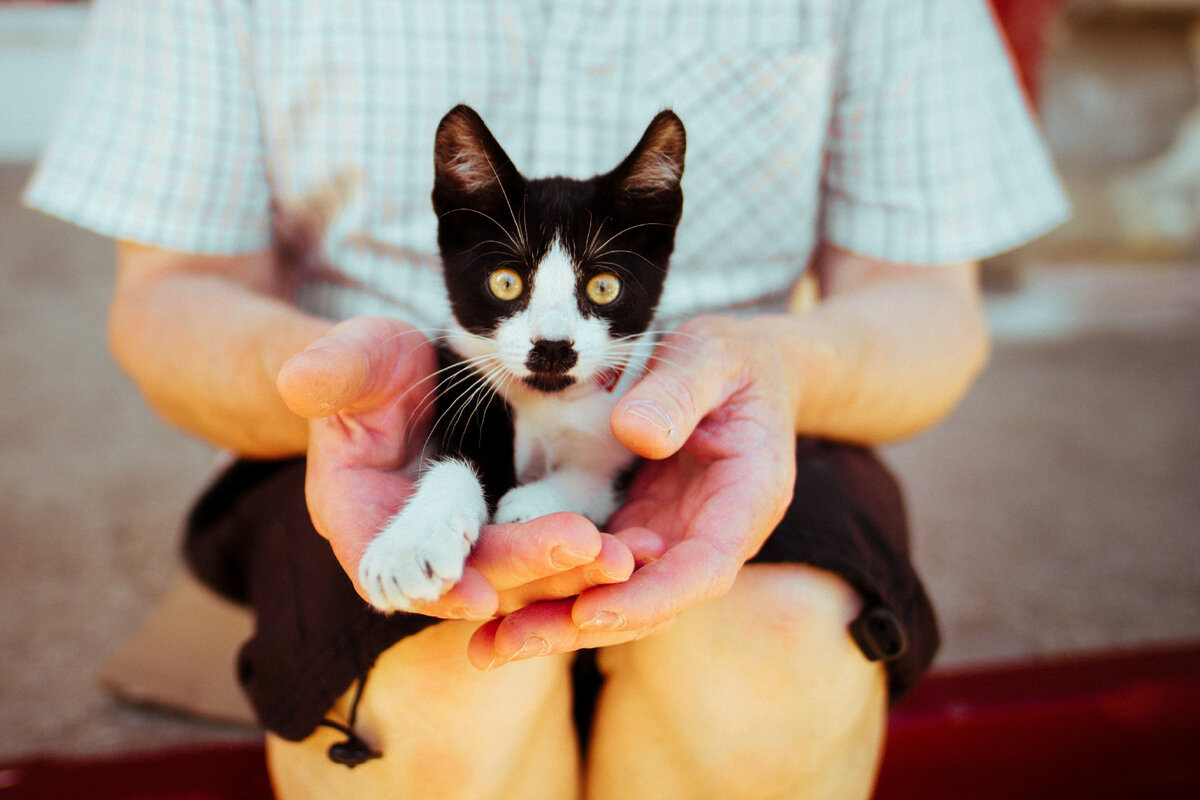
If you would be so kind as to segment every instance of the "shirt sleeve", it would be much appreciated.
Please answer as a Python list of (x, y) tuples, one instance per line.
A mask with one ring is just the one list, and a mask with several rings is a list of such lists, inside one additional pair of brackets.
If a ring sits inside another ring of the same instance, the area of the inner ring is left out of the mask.
[(270, 243), (270, 200), (253, 82), (248, 72), (245, 9), (234, 0), (95, 0), (78, 57), (76, 77), (53, 136), (24, 195), (26, 204), (105, 235), (181, 251), (218, 254), (258, 251)]
[(1048, 154), (1014, 74), (1008, 54), (985, 0), (865, 0), (845, 4), (834, 103), (827, 139), (821, 236), (834, 244), (859, 253), (895, 261), (933, 264), (980, 258), (1015, 247), (1062, 222), (1070, 212)]

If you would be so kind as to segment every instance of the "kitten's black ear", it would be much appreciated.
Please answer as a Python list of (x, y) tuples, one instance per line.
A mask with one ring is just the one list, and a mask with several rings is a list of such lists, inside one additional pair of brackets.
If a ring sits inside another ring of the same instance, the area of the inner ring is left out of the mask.
[(618, 200), (638, 205), (662, 206), (663, 211), (675, 210), (676, 218), (682, 209), (682, 196), (680, 181), (683, 173), (686, 144), (686, 133), (682, 122), (671, 110), (664, 110), (656, 115), (631, 153), (614, 171)]
[(487, 127), (478, 113), (466, 105), (458, 105), (446, 114), (438, 125), (435, 141), (435, 178), (433, 194), (434, 209), (440, 214), (458, 208), (487, 206), (498, 200), (512, 198), (519, 189), (522, 180), (514, 165)]

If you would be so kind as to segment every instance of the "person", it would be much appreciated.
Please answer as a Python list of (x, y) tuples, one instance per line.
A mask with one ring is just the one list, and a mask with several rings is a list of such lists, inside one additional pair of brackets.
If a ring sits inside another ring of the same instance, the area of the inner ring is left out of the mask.
[[(118, 269), (108, 328), (113, 354), (163, 419), (241, 457), (200, 499), (190, 518), (189, 559), (211, 585), (254, 606), (258, 627), (238, 657), (238, 674), (266, 727), (271, 778), (280, 797), (869, 797), (880, 760), (888, 705), (916, 681), (938, 646), (933, 612), (910, 559), (899, 491), (869, 447), (923, 431), (955, 407), (986, 360), (988, 345), (976, 278), (977, 258), (1015, 246), (1063, 219), (1066, 206), (983, 0), (753, 0), (749, 2), (331, 2), (306, 5), (244, 0), (96, 0), (71, 101), (28, 191), (28, 203), (117, 239)], [(433, 127), (458, 101), (477, 108), (525, 175), (589, 175), (615, 165), (656, 110), (673, 107), (689, 130), (684, 214), (660, 311), (662, 360), (619, 402), (611, 421), (616, 436), (643, 460), (624, 505), (603, 529), (568, 514), (485, 529), (460, 583), (418, 613), (386, 616), (369, 611), (353, 585), (362, 548), (411, 491), (408, 467), (421, 447), (420, 385), (435, 368), (431, 345), (448, 321), (430, 205)], [(819, 303), (798, 302), (803, 275), (819, 283)]]

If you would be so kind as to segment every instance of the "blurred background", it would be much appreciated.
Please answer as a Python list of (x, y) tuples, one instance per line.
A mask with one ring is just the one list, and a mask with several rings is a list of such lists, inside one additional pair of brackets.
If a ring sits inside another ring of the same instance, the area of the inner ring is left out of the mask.
[[(993, 362), (961, 408), (937, 430), (884, 451), (908, 488), (916, 557), (942, 617), (944, 645), (935, 670), (951, 671), (991, 664), (1042, 663), (1066, 656), (1200, 642), (1200, 0), (994, 0), (1075, 209), (1073, 220), (1035, 243), (987, 262), (984, 275), (995, 346)], [(104, 317), (114, 263), (110, 242), (24, 209), (18, 200), (67, 82), (86, 3), (0, 2), (0, 546), (0, 759), (39, 753), (85, 754), (122, 752), (203, 741), (254, 739), (254, 729), (121, 700), (101, 678), (184, 572), (178, 556), (180, 517), (213, 465), (214, 452), (157, 422), (111, 363), (104, 343)]]

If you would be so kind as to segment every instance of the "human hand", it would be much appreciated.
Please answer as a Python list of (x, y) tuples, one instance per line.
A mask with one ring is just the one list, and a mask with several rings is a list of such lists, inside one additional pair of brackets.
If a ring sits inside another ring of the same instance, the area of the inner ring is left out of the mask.
[[(278, 390), (292, 411), (310, 420), (306, 488), (307, 503), (316, 529), (329, 540), (335, 555), (361, 596), (366, 596), (358, 582), (358, 564), (367, 546), (414, 490), (407, 468), (419, 456), (429, 432), (436, 356), (431, 343), (411, 325), (392, 319), (360, 318), (344, 322), (284, 364), (277, 379)], [(420, 613), (447, 618), (487, 619), (537, 601), (574, 596), (590, 586), (623, 580), (632, 572), (636, 561), (655, 557), (657, 540), (635, 532), (618, 537), (602, 534), (583, 518), (562, 514), (522, 524), (485, 526), (460, 581), (435, 602), (416, 608)]]
[(726, 593), (743, 564), (758, 548), (784, 515), (794, 486), (795, 411), (790, 371), (770, 327), (785, 321), (700, 318), (687, 323), (661, 341), (652, 371), (620, 401), (611, 418), (614, 432), (630, 449), (649, 460), (635, 479), (624, 505), (607, 525), (627, 536), (658, 537), (663, 555), (637, 569), (627, 582), (589, 588), (578, 597), (530, 605), (482, 627), (471, 640), (470, 658), (477, 667), (493, 666), (513, 659), (608, 645), (636, 639), (663, 628), (688, 607)]

